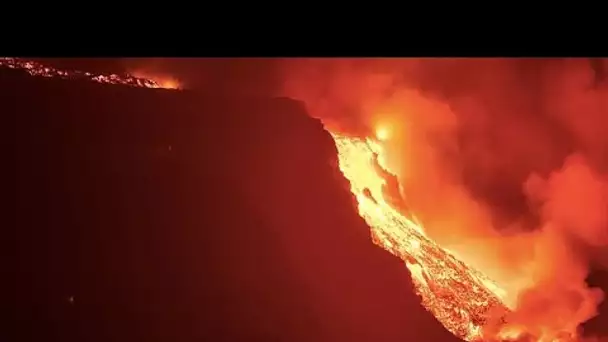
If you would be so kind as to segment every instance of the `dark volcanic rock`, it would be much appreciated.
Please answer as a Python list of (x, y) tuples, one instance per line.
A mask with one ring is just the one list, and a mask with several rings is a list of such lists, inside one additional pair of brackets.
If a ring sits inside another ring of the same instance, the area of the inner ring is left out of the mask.
[(357, 214), (345, 179), (339, 174), (334, 143), (319, 121), (309, 118), (299, 103), (286, 99), (236, 98), (29, 77), (17, 71), (0, 71), (0, 84), (4, 97), (1, 112), (16, 119), (17, 250), (15, 308), (15, 341), (299, 341), (456, 341), (420, 306), (404, 264), (371, 243), (368, 228)]

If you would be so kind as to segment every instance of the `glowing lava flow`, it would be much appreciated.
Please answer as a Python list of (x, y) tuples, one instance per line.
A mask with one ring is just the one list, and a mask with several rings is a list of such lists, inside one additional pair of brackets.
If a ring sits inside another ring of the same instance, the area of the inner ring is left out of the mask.
[(421, 226), (416, 223), (414, 218), (408, 218), (393, 208), (385, 201), (382, 189), (385, 181), (378, 173), (373, 164), (375, 155), (381, 154), (381, 146), (369, 139), (365, 140), (333, 134), (339, 154), (339, 167), (351, 184), (351, 190), (357, 198), (359, 213), (371, 227), (374, 242), (403, 260), (412, 274), (417, 293), (421, 296), (423, 305), (451, 332), (457, 336), (467, 340), (471, 340), (479, 337), (480, 329), (487, 321), (491, 312), (499, 317), (508, 310), (495, 294), (499, 289), (490, 279), (469, 267), (426, 237)]
[[(332, 133), (339, 153), (339, 167), (351, 184), (351, 189), (357, 200), (360, 214), (372, 228), (373, 241), (393, 254), (404, 260), (412, 275), (417, 293), (421, 296), (423, 304), (450, 332), (468, 341), (479, 337), (480, 329), (487, 321), (491, 312), (499, 315), (508, 311), (496, 295), (499, 290), (493, 282), (482, 274), (470, 268), (424, 235), (424, 231), (414, 217), (407, 217), (390, 205), (386, 200), (382, 190), (387, 181), (379, 174), (378, 169), (382, 165), (373, 165), (378, 155), (382, 155), (381, 146), (369, 139), (365, 140)], [(86, 79), (94, 82), (152, 88), (165, 88), (168, 84), (128, 75), (95, 75), (86, 72), (64, 71), (44, 66), (38, 63), (14, 58), (0, 58), (0, 66), (15, 69), (22, 69), (35, 76), (52, 77), (71, 79)], [(388, 138), (388, 131), (379, 131), (377, 137), (381, 140)]]
[(99, 83), (114, 84), (118, 84), (136, 87), (154, 88), (175, 89), (179, 88), (179, 84), (173, 80), (163, 81), (156, 81), (149, 79), (137, 77), (129, 74), (110, 74), (106, 75), (100, 74), (94, 74), (87, 72), (58, 70), (33, 61), (28, 61), (17, 58), (0, 57), (0, 66), (6, 67), (12, 69), (19, 69), (24, 70), (33, 76), (52, 77), (67, 79), (80, 79), (87, 80)]

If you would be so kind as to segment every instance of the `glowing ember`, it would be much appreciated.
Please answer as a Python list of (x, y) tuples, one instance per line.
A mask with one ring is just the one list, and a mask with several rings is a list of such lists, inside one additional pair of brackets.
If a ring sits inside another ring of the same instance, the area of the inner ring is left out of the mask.
[[(403, 260), (411, 272), (416, 291), (422, 299), (422, 304), (450, 331), (457, 336), (467, 340), (480, 338), (480, 329), (490, 317), (490, 312), (497, 318), (508, 311), (496, 294), (501, 292), (498, 286), (485, 276), (469, 267), (425, 236), (423, 228), (411, 213), (404, 215), (385, 200), (386, 179), (382, 176), (380, 171), (387, 172), (382, 162), (383, 151), (379, 143), (370, 139), (360, 139), (333, 133), (339, 155), (339, 167), (351, 184), (351, 189), (358, 202), (359, 213), (371, 227), (373, 241), (377, 244)], [(179, 84), (174, 79), (164, 82), (151, 80), (130, 75), (94, 75), (84, 72), (56, 70), (37, 63), (13, 58), (0, 58), (0, 67), (17, 68), (25, 70), (31, 75), (47, 77), (56, 77), (68, 79), (87, 79), (94, 82), (152, 88), (177, 88)], [(378, 127), (375, 133), (377, 140), (381, 142), (390, 139), (390, 132), (387, 127)], [(504, 331), (505, 338), (516, 336), (516, 331)]]

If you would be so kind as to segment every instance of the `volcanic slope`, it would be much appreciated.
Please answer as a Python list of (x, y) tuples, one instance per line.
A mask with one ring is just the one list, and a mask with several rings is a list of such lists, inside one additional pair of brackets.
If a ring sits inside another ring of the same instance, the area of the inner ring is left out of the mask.
[(34, 77), (17, 70), (0, 70), (0, 85), (3, 95), (0, 111), (16, 121), (16, 216), (17, 250), (14, 323), (9, 340), (90, 341), (458, 341), (424, 309), (412, 289), (411, 279), (403, 262), (370, 242), (370, 230), (359, 215), (348, 183), (339, 170), (335, 142), (319, 121), (309, 117), (300, 103), (287, 99), (268, 99), (100, 84), (89, 81)]

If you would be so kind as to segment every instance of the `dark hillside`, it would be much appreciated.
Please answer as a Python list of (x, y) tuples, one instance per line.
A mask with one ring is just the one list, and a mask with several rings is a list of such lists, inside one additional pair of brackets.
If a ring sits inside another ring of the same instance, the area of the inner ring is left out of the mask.
[(173, 342), (200, 341), (352, 341), (456, 341), (421, 306), (412, 291), (408, 272), (402, 263), (371, 243), (367, 226), (357, 214), (345, 178), (338, 172), (334, 142), (319, 121), (309, 118), (300, 103), (287, 99), (238, 98), (31, 77), (17, 71), (0, 70), (0, 86), (4, 95), (0, 111), (16, 122), (16, 208), (17, 257), (13, 316), (17, 321), (13, 337), (2, 341), (162, 341)]

